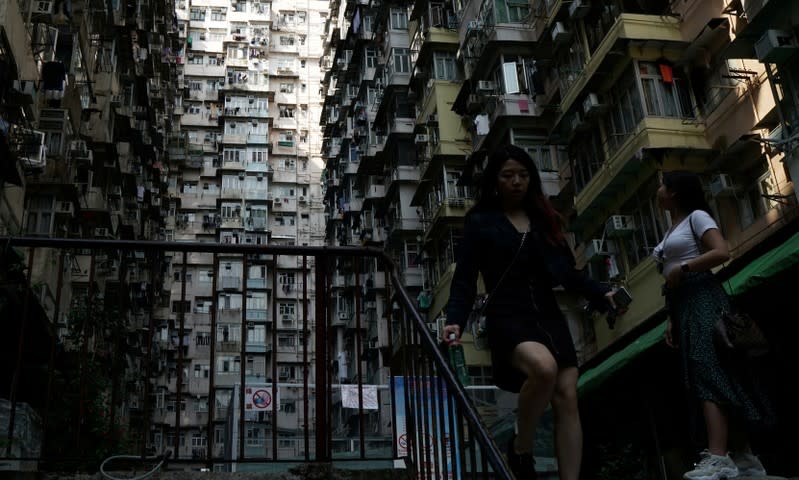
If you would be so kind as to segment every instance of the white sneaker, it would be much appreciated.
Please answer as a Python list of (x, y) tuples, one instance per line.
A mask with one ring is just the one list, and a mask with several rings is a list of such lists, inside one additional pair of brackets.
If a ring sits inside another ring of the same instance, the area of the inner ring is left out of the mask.
[(684, 479), (689, 480), (712, 480), (731, 479), (736, 477), (740, 474), (738, 468), (729, 455), (720, 456), (711, 454), (707, 449), (700, 453), (701, 458), (700, 462), (696, 464), (694, 469), (684, 474)]
[(734, 456), (733, 459), (738, 468), (740, 476), (766, 476), (767, 474), (765, 469), (758, 457), (750, 453), (743, 453)]

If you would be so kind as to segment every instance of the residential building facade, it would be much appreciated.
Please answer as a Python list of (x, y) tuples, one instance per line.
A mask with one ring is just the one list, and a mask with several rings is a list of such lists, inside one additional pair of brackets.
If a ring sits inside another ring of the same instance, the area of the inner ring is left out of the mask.
[[(326, 17), (326, 4), (316, 1), (293, 2), (225, 1), (220, 3), (189, 0), (176, 4), (177, 26), (182, 43), (179, 52), (178, 84), (182, 93), (177, 109), (179, 129), (171, 138), (169, 152), (176, 166), (169, 175), (169, 217), (164, 234), (168, 240), (253, 245), (321, 245), (325, 236), (321, 187), (320, 80), (318, 65), (323, 43), (318, 33)], [(182, 456), (205, 461), (207, 448), (215, 458), (262, 457), (276, 455), (281, 459), (304, 457), (303, 425), (314, 420), (303, 418), (303, 379), (314, 378), (313, 334), (314, 308), (313, 258), (303, 266), (303, 259), (292, 256), (243, 256), (192, 254), (185, 259), (178, 255), (171, 256), (166, 288), (170, 299), (156, 309), (163, 369), (156, 386), (157, 423), (150, 440), (158, 451), (178, 445)], [(271, 414), (247, 415), (244, 451), (239, 448), (237, 407), (242, 388), (257, 384), (268, 390), (275, 381), (279, 389), (278, 424), (273, 426)], [(280, 432), (275, 446), (272, 433), (275, 427)], [(304, 282), (308, 295), (303, 304)]]
[[(637, 338), (660, 338), (653, 329), (662, 328), (662, 281), (651, 253), (672, 224), (666, 213), (659, 209), (655, 196), (662, 170), (692, 170), (702, 177), (713, 212), (730, 246), (732, 260), (719, 274), (730, 279), (749, 263), (797, 231), (796, 170), (797, 11), (792, 2), (677, 2), (476, 0), (459, 2), (332, 2), (325, 54), (325, 108), (323, 115), (328, 243), (338, 245), (379, 245), (392, 255), (402, 273), (413, 276), (421, 268), (421, 282), (408, 281), (434, 333), (443, 323), (463, 216), (474, 202), (473, 179), (494, 147), (510, 142), (527, 150), (538, 165), (545, 192), (565, 218), (578, 265), (598, 280), (629, 289), (634, 299), (629, 311), (612, 326), (602, 318), (580, 315), (579, 300), (559, 292), (583, 369), (613, 370), (605, 360)], [(466, 350), (475, 383), (491, 383), (489, 360), (483, 352)], [(390, 322), (391, 296), (377, 298), (378, 324)]]

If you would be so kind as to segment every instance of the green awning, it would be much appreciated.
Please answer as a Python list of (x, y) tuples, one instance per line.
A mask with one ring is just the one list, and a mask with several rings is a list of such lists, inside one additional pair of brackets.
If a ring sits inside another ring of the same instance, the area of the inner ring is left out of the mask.
[(666, 325), (665, 321), (649, 331), (643, 334), (620, 351), (614, 354), (597, 366), (583, 373), (578, 380), (578, 395), (583, 395), (598, 387), (609, 377), (636, 358), (641, 354), (659, 342), (663, 341)]
[(799, 263), (799, 232), (782, 244), (756, 259), (724, 283), (725, 290), (731, 295), (736, 295), (761, 284), (769, 278)]

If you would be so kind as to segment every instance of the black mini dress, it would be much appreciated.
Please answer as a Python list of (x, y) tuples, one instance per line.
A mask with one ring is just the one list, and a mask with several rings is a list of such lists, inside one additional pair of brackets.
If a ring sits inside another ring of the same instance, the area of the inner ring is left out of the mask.
[[(499, 388), (517, 393), (526, 379), (526, 375), (511, 365), (511, 355), (516, 346), (527, 341), (540, 343), (550, 351), (560, 368), (577, 366), (576, 350), (565, 318), (558, 304), (552, 288), (552, 280), (541, 255), (534, 247), (535, 243), (527, 236), (516, 260), (512, 265), (502, 283), (493, 295), (486, 311), (487, 320), (486, 324), (488, 341), (491, 350), (494, 380)], [(515, 232), (518, 237), (517, 248), (523, 237), (522, 233)]]

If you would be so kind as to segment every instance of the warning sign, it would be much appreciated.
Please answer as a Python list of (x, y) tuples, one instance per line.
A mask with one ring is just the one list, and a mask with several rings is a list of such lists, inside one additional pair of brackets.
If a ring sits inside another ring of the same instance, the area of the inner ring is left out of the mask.
[(272, 411), (273, 405), (272, 391), (271, 386), (266, 385), (261, 387), (246, 387), (244, 391), (245, 411)]

